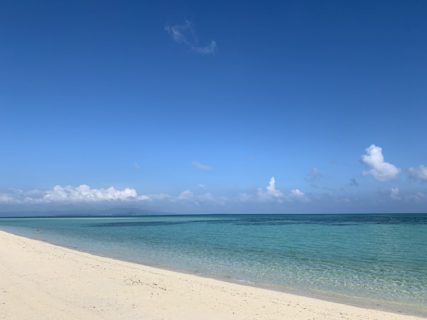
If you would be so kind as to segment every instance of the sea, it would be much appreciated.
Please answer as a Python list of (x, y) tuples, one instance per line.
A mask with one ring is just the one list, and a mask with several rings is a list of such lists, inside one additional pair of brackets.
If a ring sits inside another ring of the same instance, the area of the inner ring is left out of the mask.
[(149, 215), (134, 217), (70, 217), (0, 218), (0, 230), (107, 257), (254, 286), (321, 298), (330, 300), (398, 312), (427, 315), (427, 214), (255, 214), (247, 215), (223, 214), (219, 215)]

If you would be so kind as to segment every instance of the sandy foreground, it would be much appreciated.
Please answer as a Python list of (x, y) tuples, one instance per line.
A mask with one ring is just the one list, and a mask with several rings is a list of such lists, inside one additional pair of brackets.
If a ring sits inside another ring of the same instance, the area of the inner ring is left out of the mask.
[(48, 320), (75, 319), (156, 319), (193, 320), (213, 319), (217, 320), (240, 319), (290, 319), (294, 320), (307, 319), (422, 319), (417, 317), (367, 309), (285, 293), (224, 282), (145, 266), (97, 256), (14, 235), (0, 231), (0, 319), (18, 320), (23, 319)]

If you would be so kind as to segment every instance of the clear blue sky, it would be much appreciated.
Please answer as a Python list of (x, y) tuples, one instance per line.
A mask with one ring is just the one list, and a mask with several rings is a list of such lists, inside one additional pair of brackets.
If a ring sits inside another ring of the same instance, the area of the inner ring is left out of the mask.
[(86, 206), (128, 206), (171, 212), (360, 212), (427, 211), (427, 1), (71, 1), (3, 1), (0, 5), (0, 212), (21, 207), (57, 208), (71, 203)]

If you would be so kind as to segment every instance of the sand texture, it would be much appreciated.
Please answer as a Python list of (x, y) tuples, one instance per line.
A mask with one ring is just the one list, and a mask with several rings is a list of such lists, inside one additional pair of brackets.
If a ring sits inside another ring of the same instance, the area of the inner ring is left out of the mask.
[(389, 320), (406, 319), (422, 319), (417, 317), (361, 308), (317, 299), (230, 283), (121, 261), (97, 256), (14, 235), (0, 231), (0, 319), (16, 320), (27, 319), (43, 320), (80, 319), (145, 319), (149, 320), (162, 319), (180, 320), (277, 319), (303, 320), (316, 319), (385, 319)]

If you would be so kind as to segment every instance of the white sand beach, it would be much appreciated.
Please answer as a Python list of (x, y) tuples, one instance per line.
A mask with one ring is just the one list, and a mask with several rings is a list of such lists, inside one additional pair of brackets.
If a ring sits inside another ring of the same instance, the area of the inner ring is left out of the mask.
[(385, 319), (390, 320), (422, 318), (368, 309), (285, 293), (224, 282), (192, 275), (169, 271), (97, 256), (14, 235), (0, 231), (0, 319), (21, 320), (103, 319), (192, 320), (210, 319), (214, 320), (243, 319), (290, 319), (294, 320), (323, 319)]

